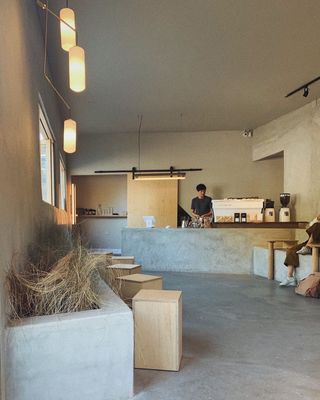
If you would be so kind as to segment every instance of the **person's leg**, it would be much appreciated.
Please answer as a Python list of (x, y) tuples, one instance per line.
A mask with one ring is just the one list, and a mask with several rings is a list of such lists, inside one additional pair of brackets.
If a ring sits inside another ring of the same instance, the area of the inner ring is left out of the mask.
[(292, 278), (294, 276), (295, 268), (293, 265), (288, 265), (287, 268), (287, 277)]
[(284, 263), (285, 266), (287, 266), (287, 276), (279, 285), (283, 287), (288, 286), (296, 286), (296, 280), (294, 276), (295, 270), (295, 268), (299, 266), (299, 257), (297, 253), (297, 251), (298, 251), (305, 246), (307, 242), (305, 242), (291, 247), (286, 250), (286, 257)]

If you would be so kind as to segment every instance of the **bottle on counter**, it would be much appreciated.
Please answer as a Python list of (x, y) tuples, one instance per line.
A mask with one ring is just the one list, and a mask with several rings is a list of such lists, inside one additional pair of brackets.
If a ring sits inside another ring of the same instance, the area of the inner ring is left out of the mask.
[(103, 215), (103, 212), (101, 204), (98, 204), (97, 210), (96, 211), (96, 215), (100, 216)]
[(240, 221), (240, 213), (234, 213), (234, 221), (235, 223), (239, 223)]
[(247, 221), (247, 214), (245, 213), (241, 213), (241, 223), (246, 223)]

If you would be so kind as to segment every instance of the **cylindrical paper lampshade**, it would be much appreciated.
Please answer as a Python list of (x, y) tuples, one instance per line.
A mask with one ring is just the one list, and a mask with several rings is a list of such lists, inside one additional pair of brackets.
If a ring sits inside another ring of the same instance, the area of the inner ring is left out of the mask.
[(73, 119), (69, 119), (64, 121), (64, 151), (67, 153), (74, 153), (76, 150), (76, 123)]
[[(76, 46), (76, 34), (75, 30), (73, 30), (68, 26), (69, 25), (74, 28), (75, 29), (75, 15), (73, 10), (69, 8), (64, 8), (60, 10), (60, 19), (63, 20), (63, 21), (60, 21), (61, 46), (65, 51), (69, 51), (72, 47)], [(64, 21), (68, 24), (68, 25), (67, 25), (63, 22)]]
[(79, 46), (73, 46), (69, 51), (69, 79), (70, 89), (76, 92), (80, 92), (84, 90), (86, 85), (85, 68), (85, 53), (83, 49)]

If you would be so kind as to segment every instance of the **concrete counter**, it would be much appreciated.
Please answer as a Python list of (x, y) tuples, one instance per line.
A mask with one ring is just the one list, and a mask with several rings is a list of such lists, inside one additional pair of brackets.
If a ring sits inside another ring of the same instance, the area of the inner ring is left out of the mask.
[(295, 229), (277, 228), (261, 228), (241, 229), (237, 228), (219, 229), (175, 229), (171, 228), (167, 229), (126, 228), (122, 230), (122, 255), (134, 255), (136, 262), (142, 265), (144, 270), (155, 271), (176, 271), (229, 273), (248, 274), (253, 272), (253, 246), (266, 245), (267, 240), (278, 239), (295, 239)]

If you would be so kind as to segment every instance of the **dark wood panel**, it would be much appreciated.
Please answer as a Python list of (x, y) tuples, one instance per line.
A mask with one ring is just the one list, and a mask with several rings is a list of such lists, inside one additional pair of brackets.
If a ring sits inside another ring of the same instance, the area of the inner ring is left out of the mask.
[(266, 228), (270, 228), (274, 229), (278, 228), (291, 229), (304, 229), (307, 227), (308, 223), (303, 221), (301, 222), (272, 222), (268, 223), (264, 222), (260, 223), (213, 223), (213, 228)]

